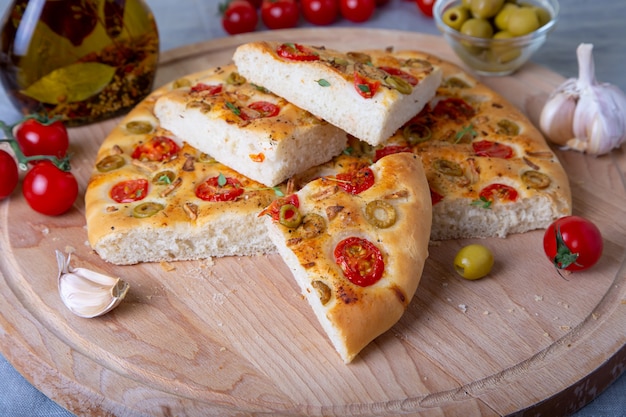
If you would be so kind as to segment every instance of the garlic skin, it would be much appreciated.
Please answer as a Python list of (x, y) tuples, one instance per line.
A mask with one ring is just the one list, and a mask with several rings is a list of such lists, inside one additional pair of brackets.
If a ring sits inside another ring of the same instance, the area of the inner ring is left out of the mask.
[(626, 95), (617, 87), (608, 83), (598, 83), (595, 77), (595, 68), (592, 52), (593, 44), (580, 44), (577, 50), (579, 73), (578, 79), (569, 79), (562, 84), (551, 94), (543, 108), (540, 117), (540, 128), (551, 142), (567, 148), (594, 155), (606, 154), (619, 147), (626, 141)]
[(128, 283), (118, 278), (114, 278), (100, 273), (83, 268), (72, 268), (70, 264), (71, 254), (66, 257), (59, 251), (55, 251), (59, 269), (58, 280), (58, 288), (61, 299), (71, 312), (81, 317), (91, 318), (103, 315), (119, 305), (126, 295), (130, 287)]

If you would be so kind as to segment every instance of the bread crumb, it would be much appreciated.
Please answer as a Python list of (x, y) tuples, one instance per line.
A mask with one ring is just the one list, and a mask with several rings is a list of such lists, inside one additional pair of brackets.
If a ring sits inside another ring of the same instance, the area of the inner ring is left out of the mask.
[(488, 315), (491, 313), (489, 311), (485, 310), (484, 312), (483, 310), (483, 315)]
[(76, 249), (72, 246), (69, 246), (69, 245), (65, 247), (65, 252), (68, 254), (72, 254), (76, 253)]
[(543, 296), (537, 295), (535, 295), (534, 298), (535, 301), (543, 301)]
[(176, 268), (174, 265), (173, 265), (165, 261), (161, 261), (160, 264), (161, 268), (166, 272), (171, 272), (177, 269)]
[(562, 330), (571, 330), (571, 326), (565, 325), (561, 325), (560, 328)]
[(460, 310), (464, 313), (466, 313), (468, 308), (465, 304), (459, 304), (458, 306)]
[(591, 313), (593, 314), (591, 315), (594, 320), (598, 320), (599, 316), (599, 315), (595, 313)]

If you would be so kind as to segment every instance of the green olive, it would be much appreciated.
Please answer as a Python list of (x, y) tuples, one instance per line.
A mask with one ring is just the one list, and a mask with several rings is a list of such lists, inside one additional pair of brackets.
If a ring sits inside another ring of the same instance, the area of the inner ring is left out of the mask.
[(313, 213), (309, 213), (304, 216), (299, 230), (301, 237), (308, 239), (318, 236), (326, 230), (326, 222), (323, 217), (317, 214)]
[(120, 155), (110, 155), (105, 157), (96, 164), (96, 167), (99, 172), (109, 172), (119, 168), (125, 165), (125, 159)]
[(511, 14), (516, 12), (520, 7), (513, 3), (505, 3), (501, 10), (497, 14), (494, 19), (494, 24), (498, 29), (503, 30), (507, 30), (508, 26), (508, 21)]
[(518, 124), (514, 122), (507, 119), (501, 119), (497, 124), (497, 133), (510, 136), (515, 136), (519, 135), (520, 129)]
[(205, 163), (216, 163), (217, 161), (210, 155), (206, 153), (201, 153), (199, 157), (197, 159), (198, 162)]
[(470, 280), (474, 280), (479, 279), (487, 275), (492, 269), (494, 262), (494, 258), (490, 249), (480, 244), (471, 244), (464, 247), (456, 254), (454, 261), (454, 268), (457, 273), (464, 278)]
[(165, 208), (165, 206), (159, 203), (151, 202), (144, 202), (134, 207), (132, 214), (133, 214), (133, 217), (140, 218), (145, 218), (150, 217), (154, 215)]
[(191, 85), (191, 81), (185, 78), (181, 78), (176, 80), (172, 83), (172, 88), (175, 89), (181, 88), (184, 87), (190, 87)]
[(443, 22), (450, 27), (458, 31), (460, 30), (463, 23), (468, 20), (470, 16), (470, 12), (468, 8), (461, 6), (456, 6), (446, 10), (443, 14), (442, 17)]
[(291, 228), (295, 228), (299, 226), (302, 222), (302, 216), (300, 212), (296, 206), (292, 204), (284, 204), (280, 207), (279, 218), (279, 223), (286, 227)]
[(507, 29), (513, 36), (522, 36), (530, 33), (536, 30), (540, 27), (539, 19), (534, 9), (529, 7), (523, 7), (513, 13), (509, 16)]
[(405, 80), (400, 77), (392, 75), (390, 75), (384, 78), (385, 83), (402, 94), (407, 95), (411, 94), (412, 90), (412, 86)]
[(246, 78), (242, 76), (241, 76), (238, 72), (234, 71), (227, 76), (226, 83), (232, 85), (238, 86), (243, 84), (246, 82)]
[(483, 19), (488, 19), (496, 15), (502, 8), (504, 4), (504, 0), (471, 0), (471, 5), (470, 9), (473, 17)]
[(459, 164), (455, 162), (449, 160), (443, 159), (436, 159), (433, 163), (436, 170), (446, 175), (452, 176), (459, 177), (463, 175), (463, 170)]
[(146, 134), (152, 132), (154, 126), (150, 122), (144, 121), (131, 121), (126, 124), (126, 128), (129, 133), (136, 134)]
[(387, 228), (395, 224), (397, 215), (394, 207), (386, 201), (380, 200), (375, 200), (368, 203), (365, 208), (365, 216), (368, 222), (378, 228)]
[(470, 85), (465, 81), (458, 77), (453, 76), (444, 80), (442, 83), (442, 87), (451, 88), (470, 88)]
[(461, 27), (460, 32), (468, 36), (476, 37), (481, 38), (491, 38), (493, 35), (493, 29), (491, 25), (487, 20), (479, 18), (471, 18), (465, 21)]
[(364, 64), (368, 64), (371, 63), (371, 56), (365, 53), (359, 52), (348, 52), (347, 55), (349, 58), (356, 62)]
[(409, 123), (404, 127), (402, 132), (405, 139), (409, 144), (414, 145), (419, 143), (424, 142), (430, 139), (432, 135), (432, 131), (428, 126), (418, 123)]
[(168, 185), (173, 183), (176, 178), (176, 174), (174, 172), (167, 170), (163, 171), (161, 171), (157, 173), (153, 176), (152, 182), (155, 184), (160, 185)]
[(522, 180), (526, 186), (530, 188), (537, 189), (545, 189), (550, 185), (551, 181), (549, 176), (540, 172), (531, 170), (524, 172), (521, 176)]
[[(489, 56), (492, 62), (503, 64), (510, 62), (516, 59), (521, 56), (521, 52), (520, 48), (514, 47), (509, 44), (509, 41), (504, 44), (500, 44), (494, 43), (491, 48), (490, 54)], [(510, 32), (504, 30), (498, 32), (494, 34), (493, 39), (510, 39), (514, 37)]]

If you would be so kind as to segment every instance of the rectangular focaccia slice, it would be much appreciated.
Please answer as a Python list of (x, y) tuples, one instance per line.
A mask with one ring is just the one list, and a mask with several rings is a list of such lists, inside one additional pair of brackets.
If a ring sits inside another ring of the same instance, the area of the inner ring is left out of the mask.
[(238, 73), (233, 64), (204, 72), (201, 78), (190, 76), (188, 85), (177, 88), (159, 98), (155, 104), (155, 113), (162, 127), (168, 130), (195, 148), (210, 155), (223, 164), (252, 179), (270, 187), (274, 186), (303, 170), (328, 161), (344, 149), (347, 142), (347, 133), (258, 86), (247, 82)]
[(402, 125), (418, 113), (432, 99), (441, 81), (441, 70), (430, 62), (428, 54), (412, 51), (392, 52), (377, 50), (346, 53), (326, 48), (268, 41), (244, 44), (236, 49), (233, 58), (239, 72), (250, 81), (262, 86), (292, 103), (339, 127), (359, 139), (375, 146), (386, 140)]

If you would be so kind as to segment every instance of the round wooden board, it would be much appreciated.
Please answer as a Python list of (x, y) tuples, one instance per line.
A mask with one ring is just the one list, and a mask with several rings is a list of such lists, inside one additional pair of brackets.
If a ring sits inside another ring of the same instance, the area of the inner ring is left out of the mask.
[[(104, 262), (87, 246), (83, 204), (80, 200), (69, 214), (48, 218), (31, 211), (19, 193), (0, 204), (0, 275), (0, 346), (7, 359), (39, 389), (75, 414), (94, 416), (236, 416), (269, 414), (274, 416), (451, 415), (569, 414), (586, 404), (622, 373), (626, 366), (626, 274), (624, 269), (626, 234), (624, 173), (626, 160), (621, 150), (601, 158), (557, 151), (571, 178), (575, 213), (593, 220), (603, 232), (606, 247), (600, 263), (590, 271), (561, 278), (542, 254), (542, 231), (481, 241), (493, 249), (497, 262), (490, 277), (475, 282), (461, 280), (450, 267), (456, 250), (470, 241), (450, 241), (433, 244), (417, 294), (399, 323), (368, 346), (352, 364), (344, 365), (330, 344), (278, 255), (118, 267)], [(236, 45), (261, 38), (296, 41), (347, 50), (389, 47), (425, 50), (457, 62), (442, 38), (409, 32), (351, 29), (307, 29), (248, 34), (181, 48), (163, 55), (157, 85), (198, 70), (228, 63)], [(73, 264), (122, 277), (132, 285), (128, 298), (115, 311), (98, 319), (82, 319), (72, 315), (61, 303), (56, 287), (55, 249), (75, 252)], [(531, 63), (514, 76), (483, 80), (527, 113), (534, 122), (548, 93), (564, 79)], [(118, 120), (71, 130), (73, 169), (84, 192), (98, 146)]]

